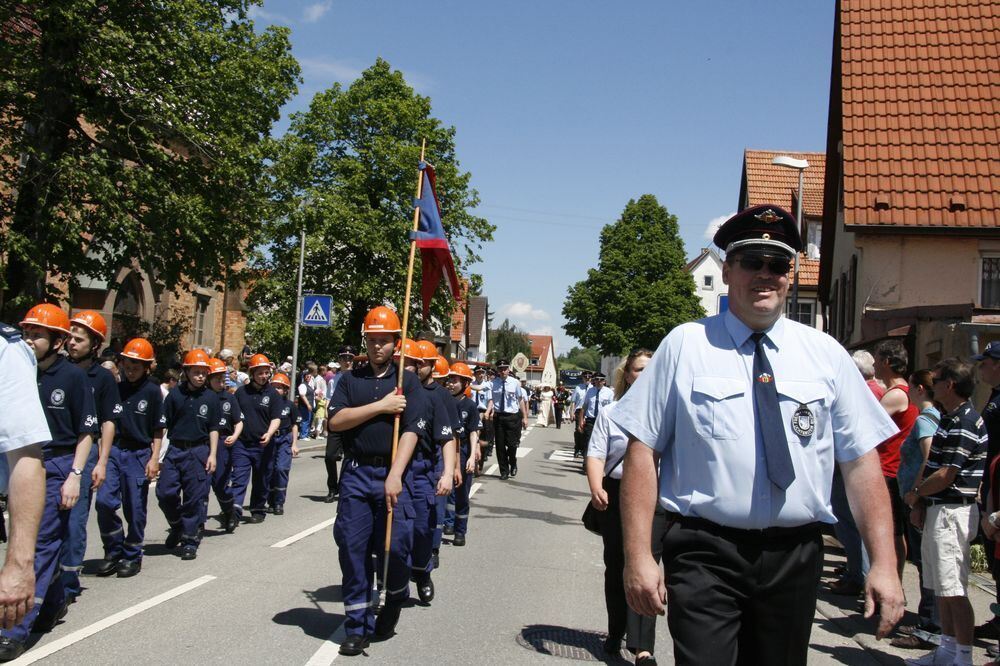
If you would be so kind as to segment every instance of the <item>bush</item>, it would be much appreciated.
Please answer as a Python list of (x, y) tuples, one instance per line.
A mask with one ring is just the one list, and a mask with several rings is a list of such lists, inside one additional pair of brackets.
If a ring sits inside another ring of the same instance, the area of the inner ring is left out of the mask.
[(975, 573), (988, 573), (989, 571), (985, 550), (983, 545), (979, 544), (974, 544), (971, 548), (971, 571)]

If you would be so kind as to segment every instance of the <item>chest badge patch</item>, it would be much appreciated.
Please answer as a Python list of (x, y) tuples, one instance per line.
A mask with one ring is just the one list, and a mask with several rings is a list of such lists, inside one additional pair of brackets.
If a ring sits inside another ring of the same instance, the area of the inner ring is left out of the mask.
[(207, 415), (208, 411), (208, 406), (204, 404), (202, 404), (199, 408), (199, 415), (203, 417)]
[(58, 389), (53, 390), (50, 396), (51, 405), (52, 404), (57, 406), (62, 405), (65, 399), (65, 395), (63, 389)]
[(792, 429), (798, 435), (802, 437), (809, 437), (814, 433), (815, 427), (815, 417), (806, 404), (800, 404), (794, 413), (791, 422)]
[(269, 405), (270, 401), (270, 397), (268, 396), (263, 396), (261, 400), (261, 405), (265, 406)]
[(231, 411), (231, 404), (227, 401), (228, 402), (224, 402), (222, 406), (223, 412), (228, 413), (232, 412)]
[(148, 406), (148, 402), (144, 399), (137, 402), (137, 411), (144, 414)]

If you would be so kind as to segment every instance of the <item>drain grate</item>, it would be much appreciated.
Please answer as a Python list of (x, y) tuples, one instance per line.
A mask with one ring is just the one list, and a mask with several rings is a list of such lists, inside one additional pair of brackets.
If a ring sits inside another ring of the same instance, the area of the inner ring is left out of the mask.
[(542, 654), (581, 661), (601, 662), (612, 661), (619, 663), (625, 661), (623, 655), (619, 654), (617, 660), (604, 654), (603, 643), (607, 637), (607, 633), (590, 630), (576, 629), (551, 625), (528, 625), (522, 629), (516, 638), (518, 645)]

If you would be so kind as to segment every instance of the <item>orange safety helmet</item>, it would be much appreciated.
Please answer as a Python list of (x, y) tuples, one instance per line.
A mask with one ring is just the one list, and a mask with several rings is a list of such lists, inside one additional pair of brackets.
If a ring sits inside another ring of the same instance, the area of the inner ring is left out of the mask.
[(418, 349), (416, 358), (423, 360), (435, 360), (438, 356), (438, 349), (434, 343), (426, 340), (421, 340), (416, 343)]
[(434, 368), (431, 376), (436, 379), (441, 378), (446, 378), (450, 372), (450, 367), (446, 359), (442, 356), (438, 356), (435, 362)]
[(271, 368), (271, 364), (268, 358), (263, 353), (256, 353), (249, 359), (248, 370), (252, 370), (258, 367), (264, 367)]
[(472, 398), (472, 390), (470, 386), (467, 386), (464, 392), (464, 396), (467, 398)]
[(421, 357), (417, 341), (407, 338), (398, 342), (393, 356), (399, 358), (401, 348), (404, 357), (415, 359), (420, 359)]
[(107, 337), (108, 331), (106, 321), (100, 313), (94, 310), (84, 310), (79, 312), (70, 319), (70, 323), (79, 325), (85, 328), (98, 337), (99, 341), (103, 342)]
[(210, 358), (208, 362), (209, 366), (209, 376), (221, 373), (228, 373), (228, 367), (226, 363), (220, 359), (216, 358)]
[(388, 307), (384, 306), (379, 306), (372, 309), (365, 317), (362, 328), (362, 334), (371, 333), (402, 333), (402, 327), (397, 313)]
[(454, 375), (471, 380), (474, 378), (473, 373), (469, 366), (463, 362), (456, 362), (451, 365), (449, 374)]
[(127, 343), (121, 353), (121, 356), (141, 361), (150, 362), (154, 361), (154, 349), (151, 343), (147, 340), (143, 338), (134, 338)]
[(284, 386), (290, 389), (291, 385), (290, 380), (286, 374), (278, 372), (271, 378), (270, 382), (274, 384), (279, 384)]
[(209, 370), (210, 366), (210, 359), (205, 351), (199, 349), (195, 349), (188, 352), (183, 359), (182, 366), (186, 368), (189, 367), (203, 367)]
[(65, 335), (70, 333), (70, 324), (68, 315), (59, 307), (53, 304), (45, 303), (41, 303), (31, 308), (20, 323), (21, 328), (27, 325), (40, 326)]

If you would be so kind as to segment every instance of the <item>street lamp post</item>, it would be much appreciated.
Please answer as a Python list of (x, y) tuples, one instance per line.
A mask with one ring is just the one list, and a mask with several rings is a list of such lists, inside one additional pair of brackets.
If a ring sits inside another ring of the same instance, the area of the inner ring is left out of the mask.
[[(797, 159), (787, 155), (781, 155), (772, 159), (772, 164), (779, 166), (798, 170), (798, 192), (797, 225), (800, 234), (802, 233), (803, 199), (803, 179), (804, 171), (809, 165), (807, 160), (803, 159)], [(794, 258), (794, 273), (793, 282), (792, 305), (793, 316), (798, 320), (799, 313), (798, 306), (799, 284), (799, 253), (796, 252)]]
[(293, 385), (292, 390), (296, 392), (299, 382), (297, 375), (298, 345), (299, 341), (300, 323), (302, 316), (302, 289), (304, 265), (305, 241), (306, 237), (304, 227), (300, 233), (300, 253), (298, 269), (297, 292), (295, 317), (293, 341), (292, 368), (292, 381)]

